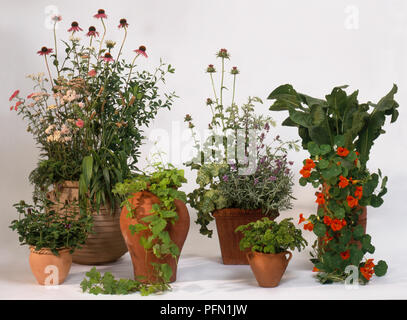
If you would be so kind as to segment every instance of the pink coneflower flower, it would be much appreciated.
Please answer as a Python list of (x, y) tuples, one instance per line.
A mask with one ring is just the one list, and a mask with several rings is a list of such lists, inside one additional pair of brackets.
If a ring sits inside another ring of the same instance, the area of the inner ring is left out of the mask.
[(76, 124), (77, 127), (82, 128), (83, 128), (84, 125), (84, 121), (82, 119), (78, 119), (75, 124)]
[(62, 19), (63, 18), (59, 15), (53, 15), (51, 19), (52, 21), (56, 22), (60, 22)]
[(93, 69), (88, 72), (88, 76), (92, 77), (96, 76), (97, 73), (96, 70)]
[(83, 31), (83, 29), (79, 27), (79, 26), (78, 22), (75, 21), (71, 23), (71, 28), (68, 29), (68, 32), (76, 32)]
[(47, 55), (53, 52), (53, 49), (49, 48), (48, 48), (44, 46), (45, 47), (42, 47), (40, 51), (36, 52), (40, 55), (43, 56), (43, 55)]
[(146, 47), (142, 45), (142, 46), (139, 47), (139, 49), (133, 51), (140, 55), (142, 55), (146, 58), (148, 58), (148, 55), (146, 53)]
[(94, 36), (92, 37), (99, 36), (99, 33), (97, 32), (95, 27), (94, 26), (90, 26), (88, 30), (88, 33), (85, 35), (89, 36), (87, 37)]
[(106, 62), (113, 62), (114, 60), (110, 53), (108, 52), (107, 52), (103, 55), (105, 56), (99, 57), (102, 59)]
[(12, 92), (14, 93), (10, 96), (9, 101), (11, 101), (18, 95), (20, 91), (18, 90), (14, 91), (16, 92)]
[(121, 18), (119, 23), (118, 28), (127, 28), (128, 26), (127, 20), (123, 18)]
[(101, 18), (105, 19), (107, 18), (107, 14), (106, 16), (105, 11), (104, 9), (99, 9), (97, 13), (97, 14), (94, 15), (95, 18), (99, 18), (103, 19)]

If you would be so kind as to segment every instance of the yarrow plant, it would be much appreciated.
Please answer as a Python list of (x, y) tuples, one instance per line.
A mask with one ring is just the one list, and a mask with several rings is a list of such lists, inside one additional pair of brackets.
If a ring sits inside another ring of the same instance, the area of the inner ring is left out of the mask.
[(211, 237), (212, 232), (207, 226), (213, 219), (211, 213), (218, 209), (233, 207), (247, 209), (260, 209), (271, 217), (275, 217), (277, 209), (282, 210), (291, 208), (292, 190), (292, 181), (291, 162), (287, 160), (287, 150), (299, 148), (294, 141), (284, 142), (277, 136), (273, 137), (271, 142), (267, 140), (271, 127), (276, 125), (271, 117), (264, 117), (255, 113), (255, 105), (263, 101), (257, 97), (249, 97), (247, 103), (239, 107), (235, 101), (237, 75), (241, 73), (235, 65), (230, 71), (232, 78), (232, 93), (230, 105), (226, 106), (224, 92), (226, 88), (225, 81), (225, 62), (230, 59), (230, 53), (225, 49), (220, 49), (216, 55), (221, 61), (220, 90), (216, 91), (214, 74), (218, 71), (212, 63), (206, 69), (211, 81), (213, 92), (213, 97), (207, 98), (205, 103), (212, 113), (212, 119), (208, 125), (209, 135), (201, 146), (191, 114), (186, 115), (184, 120), (190, 129), (195, 143), (196, 157), (186, 165), (197, 171), (197, 182), (200, 186), (188, 195), (189, 204), (198, 211), (198, 218), (196, 222), (201, 225), (200, 233)]
[[(9, 99), (15, 103), (10, 108), (28, 121), (27, 131), (32, 133), (41, 151), (41, 158), (36, 169), (30, 174), (30, 181), (35, 185), (35, 199), (43, 197), (50, 185), (67, 180), (80, 181), (81, 196), (86, 194), (97, 208), (102, 204), (109, 204), (114, 208), (123, 200), (111, 192), (113, 186), (131, 176), (131, 172), (135, 170), (143, 137), (142, 126), (148, 126), (159, 110), (171, 108), (175, 93), (165, 93), (161, 87), (168, 73), (173, 73), (175, 68), (162, 62), (153, 73), (144, 70), (136, 71), (136, 59), (147, 58), (146, 47), (142, 45), (135, 52), (130, 64), (122, 56), (129, 24), (125, 18), (119, 20), (118, 28), (123, 31), (123, 38), (118, 50), (115, 54), (116, 42), (109, 40), (105, 41), (107, 16), (105, 10), (100, 9), (94, 16), (99, 22), (101, 27), (90, 26), (86, 33), (76, 20), (67, 29), (69, 40), (62, 40), (64, 47), (62, 55), (57, 41), (56, 26), (63, 19), (57, 15), (54, 20), (54, 48), (44, 46), (37, 52), (44, 60), (46, 72), (28, 76), (34, 81), (34, 91), (25, 97), (17, 89)], [(87, 38), (82, 40), (78, 36), (82, 31)], [(50, 65), (56, 69), (51, 71)]]

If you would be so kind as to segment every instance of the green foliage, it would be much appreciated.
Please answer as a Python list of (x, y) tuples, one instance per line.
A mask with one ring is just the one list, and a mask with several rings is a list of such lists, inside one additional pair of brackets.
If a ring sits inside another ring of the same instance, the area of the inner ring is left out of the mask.
[[(348, 86), (335, 87), (330, 94), (326, 95), (325, 100), (313, 98), (295, 91), (291, 85), (287, 84), (277, 87), (267, 98), (275, 100), (269, 110), (276, 111), (288, 111), (289, 115), (282, 125), (297, 127), (301, 138), (304, 149), (308, 149), (312, 155), (315, 151), (313, 146), (310, 151), (307, 144), (311, 141), (318, 145), (339, 145), (351, 150), (356, 149), (360, 154), (360, 161), (362, 166), (366, 166), (372, 146), (379, 135), (385, 132), (382, 128), (388, 115), (392, 124), (398, 117), (398, 103), (393, 99), (398, 89), (395, 84), (389, 93), (376, 104), (369, 102), (360, 105), (357, 99), (358, 90), (349, 95), (343, 90)], [(341, 143), (335, 142), (335, 136), (341, 136)]]
[(108, 294), (115, 295), (113, 294), (124, 295), (130, 294), (138, 291), (143, 296), (155, 293), (160, 293), (169, 290), (170, 288), (167, 283), (151, 284), (146, 284), (136, 280), (126, 279), (115, 279), (113, 275), (109, 271), (101, 275), (94, 266), (90, 271), (86, 273), (87, 279), (86, 278), (82, 281), (80, 285), (83, 291), (84, 292), (88, 292), (95, 295), (102, 294)]
[(308, 243), (302, 236), (301, 230), (297, 229), (291, 221), (292, 218), (285, 219), (278, 223), (266, 217), (263, 219), (244, 225), (238, 227), (235, 232), (243, 232), (243, 237), (240, 243), (240, 249), (243, 250), (250, 248), (252, 252), (270, 253), (274, 254), (286, 251), (288, 249), (294, 250), (296, 247), (300, 252)]
[(71, 253), (76, 249), (81, 247), (84, 243), (92, 229), (92, 216), (79, 214), (77, 211), (71, 210), (69, 205), (63, 207), (60, 213), (53, 210), (47, 209), (39, 205), (35, 206), (26, 204), (23, 200), (14, 205), (19, 215), (19, 219), (11, 222), (10, 228), (18, 233), (21, 245), (28, 245), (33, 246), (38, 250), (45, 248), (49, 249), (56, 255), (58, 255), (58, 250), (66, 248), (71, 249)]
[(198, 141), (197, 136), (191, 115), (186, 115), (185, 120), (190, 128), (195, 142), (196, 156), (186, 164), (193, 170), (197, 170), (197, 177), (196, 181), (199, 186), (188, 195), (188, 202), (197, 212), (197, 218), (196, 223), (200, 225), (200, 233), (211, 237), (213, 232), (207, 227), (213, 219), (212, 214), (214, 210), (230, 207), (235, 207), (245, 209), (262, 209), (264, 213), (275, 217), (278, 210), (283, 210), (291, 208), (292, 192), (292, 174), (287, 161), (287, 152), (292, 149), (299, 150), (296, 141), (283, 142), (278, 135), (268, 141), (271, 126), (275, 125), (273, 118), (255, 114), (256, 104), (263, 103), (259, 97), (249, 97), (247, 103), (239, 106), (234, 102), (236, 79), (239, 72), (235, 66), (230, 73), (233, 79), (232, 102), (227, 106), (222, 92), (227, 88), (224, 84), (225, 62), (229, 57), (227, 50), (223, 48), (217, 55), (221, 60), (220, 90), (215, 89), (213, 76), (217, 69), (211, 64), (207, 69), (213, 88), (213, 98), (208, 98), (206, 103), (212, 114), (212, 118), (208, 126), (210, 133), (208, 138), (202, 144)]
[[(149, 191), (158, 197), (160, 203), (152, 205), (151, 215), (142, 218), (140, 223), (130, 226), (130, 229), (133, 234), (148, 230), (148, 237), (141, 236), (140, 242), (147, 251), (152, 251), (157, 258), (162, 258), (169, 255), (176, 259), (180, 253), (178, 246), (172, 240), (167, 229), (167, 225), (175, 223), (178, 219), (178, 215), (176, 211), (175, 200), (180, 200), (186, 203), (186, 194), (178, 189), (183, 183), (187, 182), (184, 176), (184, 171), (176, 168), (172, 165), (165, 166), (160, 162), (152, 165), (153, 172), (149, 174), (145, 173), (116, 185), (112, 192), (128, 198), (121, 204), (126, 206), (132, 217), (134, 209), (129, 201), (134, 193), (142, 191)], [(161, 279), (163, 284), (167, 283), (170, 279), (172, 275), (172, 270), (170, 266), (166, 264), (153, 264), (157, 274), (157, 278)]]

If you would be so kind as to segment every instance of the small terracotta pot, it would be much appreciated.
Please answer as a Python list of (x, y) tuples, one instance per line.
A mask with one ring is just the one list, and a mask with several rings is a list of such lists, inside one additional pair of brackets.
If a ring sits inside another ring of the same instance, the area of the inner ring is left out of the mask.
[(268, 254), (251, 251), (247, 253), (247, 258), (258, 283), (262, 287), (274, 287), (278, 286), (281, 279), (286, 269), (288, 264), (292, 257), (292, 253), (288, 251), (283, 252), (276, 254)]
[(240, 232), (235, 232), (236, 228), (242, 225), (245, 225), (251, 222), (254, 222), (265, 217), (269, 217), (272, 221), (280, 214), (276, 211), (270, 215), (264, 215), (261, 209), (253, 210), (248, 210), (236, 208), (226, 208), (224, 209), (213, 211), (213, 216), (215, 217), (223, 264), (228, 265), (249, 265), (246, 254), (249, 250), (243, 251), (240, 250), (239, 244), (244, 235)]
[(72, 256), (69, 251), (71, 249), (63, 249), (59, 250), (59, 256), (54, 255), (50, 249), (44, 248), (38, 251), (35, 250), (35, 247), (30, 247), (30, 251), (29, 262), (32, 272), (40, 285), (58, 285), (63, 283), (69, 272), (72, 262)]
[[(92, 212), (93, 218), (93, 233), (89, 234), (85, 243), (81, 249), (77, 249), (72, 256), (74, 263), (88, 265), (98, 265), (112, 262), (117, 260), (128, 251), (120, 230), (120, 206), (112, 213), (109, 206), (101, 206), (98, 212)], [(47, 194), (47, 198), (55, 203), (54, 210), (61, 214), (67, 214), (63, 209), (64, 204), (75, 203), (79, 198), (79, 182), (75, 181), (65, 181), (64, 183), (56, 185), (52, 191)], [(73, 206), (72, 210), (79, 210), (78, 206)]]
[[(170, 282), (176, 281), (177, 269), (177, 264), (179, 256), (177, 260), (170, 256), (159, 259), (151, 251), (146, 251), (144, 247), (140, 244), (140, 238), (143, 237), (147, 238), (152, 234), (148, 229), (134, 234), (129, 230), (129, 226), (140, 223), (148, 225), (140, 219), (151, 215), (152, 205), (160, 203), (159, 198), (149, 191), (136, 192), (129, 201), (133, 209), (133, 217), (128, 217), (128, 211), (126, 207), (123, 207), (120, 218), (120, 225), (123, 236), (128, 248), (132, 261), (135, 279), (138, 279), (143, 282), (154, 283), (158, 280), (155, 275), (155, 271), (151, 263), (167, 264), (171, 267), (173, 272)], [(178, 220), (173, 224), (169, 223), (166, 228), (172, 240), (178, 247), (181, 252), (189, 230), (190, 224), (190, 217), (185, 203), (179, 200), (175, 200), (176, 211), (178, 215)]]

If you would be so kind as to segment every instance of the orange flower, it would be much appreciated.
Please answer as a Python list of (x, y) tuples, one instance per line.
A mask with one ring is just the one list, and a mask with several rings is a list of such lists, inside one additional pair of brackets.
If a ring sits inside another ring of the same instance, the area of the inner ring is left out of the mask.
[(363, 267), (360, 268), (360, 271), (364, 277), (368, 280), (370, 280), (370, 279), (374, 273), (374, 268), (375, 264), (373, 263), (373, 259), (368, 259), (365, 263)]
[(346, 157), (349, 153), (349, 150), (343, 147), (338, 147), (337, 152), (338, 155), (342, 157)]
[(355, 151), (356, 155), (359, 156), (361, 154), (357, 151)]
[(346, 260), (350, 258), (350, 253), (349, 249), (345, 251), (340, 253), (341, 258), (344, 260)]
[(324, 216), (323, 222), (328, 226), (330, 226), (332, 222), (332, 219), (328, 216)]
[(345, 225), (346, 227), (346, 223), (345, 219), (340, 220), (338, 219), (334, 219), (331, 224), (332, 225), (330, 225), (333, 231), (340, 231)]
[(325, 236), (322, 238), (325, 244), (326, 244), (334, 238), (331, 236), (330, 237), (328, 231), (326, 231)]
[(349, 206), (350, 207), (352, 208), (358, 205), (358, 199), (353, 197), (354, 196), (349, 195), (347, 198), (347, 202)]
[(304, 230), (307, 230), (312, 231), (314, 226), (311, 222), (308, 222), (308, 223), (304, 225)]
[(341, 162), (339, 160), (337, 163), (337, 166), (340, 166), (341, 164)]
[(339, 186), (340, 188), (344, 188), (348, 186), (349, 185), (349, 181), (346, 179), (348, 178), (346, 178), (341, 175), (339, 178), (340, 179)]
[(310, 170), (314, 168), (315, 168), (316, 164), (315, 163), (312, 159), (307, 159), (305, 160), (306, 162), (304, 166), (304, 169), (306, 169)]
[(358, 186), (357, 188), (356, 186), (355, 197), (356, 197), (360, 200), (362, 198), (363, 194), (363, 188), (362, 186)]
[(320, 270), (314, 266), (312, 272), (319, 272)]
[(300, 169), (300, 174), (304, 177), (302, 178), (306, 178), (310, 177), (311, 173), (310, 170), (309, 170), (304, 167), (301, 171)]
[(325, 203), (324, 194), (322, 193), (317, 192), (316, 194), (317, 198), (315, 202), (319, 204), (320, 205), (324, 204)]
[(299, 217), (300, 217), (298, 224), (300, 224), (305, 221), (307, 220), (304, 218), (302, 212)]
[(365, 263), (365, 267), (369, 269), (370, 269), (374, 268), (375, 264), (373, 263), (373, 259), (368, 259)]

